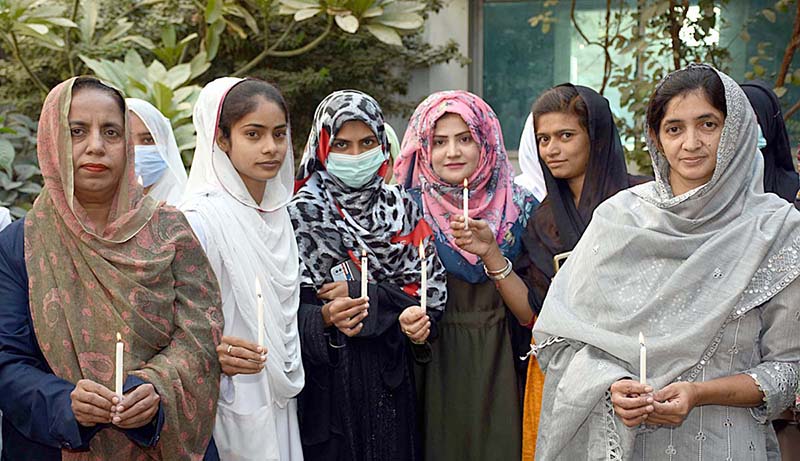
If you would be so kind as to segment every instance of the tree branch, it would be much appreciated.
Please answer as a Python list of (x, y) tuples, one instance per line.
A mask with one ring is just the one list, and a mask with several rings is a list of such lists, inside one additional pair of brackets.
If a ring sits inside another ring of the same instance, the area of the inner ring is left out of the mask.
[(674, 70), (678, 70), (681, 66), (680, 59), (681, 54), (680, 51), (681, 44), (679, 35), (681, 26), (677, 19), (677, 13), (676, 9), (678, 5), (675, 0), (669, 0), (669, 28), (671, 39), (673, 63)]
[(784, 120), (788, 120), (789, 119), (799, 110), (800, 110), (800, 101), (796, 101), (795, 104), (784, 113)]
[(45, 95), (50, 91), (47, 87), (33, 72), (22, 57), (19, 48), (16, 36), (12, 30), (9, 34), (11, 39), (12, 51), (13, 55), (22, 66), (34, 82)]
[[(65, 43), (65, 47), (64, 48), (68, 63), (70, 72), (70, 76), (75, 76), (75, 68), (72, 55), (71, 54), (71, 38), (72, 32), (71, 28), (65, 28), (65, 35), (64, 39)], [(73, 4), (73, 8), (71, 16), (71, 21), (74, 23), (76, 20), (79, 7), (80, 0), (74, 0)]]
[[(775, 87), (780, 87), (784, 86), (785, 78), (790, 66), (797, 48), (798, 44), (800, 44), (800, 1), (796, 1), (796, 10), (792, 35), (790, 42), (785, 50), (782, 62), (775, 83)], [(788, 115), (784, 117), (788, 120)]]
[(302, 47), (292, 50), (279, 51), (275, 49), (288, 37), (294, 26), (295, 22), (292, 22), (287, 29), (272, 46), (263, 50), (256, 56), (241, 68), (231, 74), (236, 77), (242, 76), (264, 60), (267, 56), (278, 57), (294, 57), (305, 53), (311, 50), (317, 46), (328, 36), (332, 29), (333, 21), (333, 16), (329, 16), (326, 28), (316, 39)]
[(612, 65), (611, 56), (609, 51), (610, 43), (609, 34), (611, 10), (611, 0), (606, 0), (606, 17), (605, 34), (603, 48), (605, 57), (604, 62), (604, 70), (603, 79), (599, 93), (603, 95), (607, 84), (611, 76)]

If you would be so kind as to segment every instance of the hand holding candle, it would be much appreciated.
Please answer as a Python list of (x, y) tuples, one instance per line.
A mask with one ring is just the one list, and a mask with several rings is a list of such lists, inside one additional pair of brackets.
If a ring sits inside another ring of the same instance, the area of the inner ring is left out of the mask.
[(122, 397), (123, 393), (123, 361), (124, 345), (121, 338), (121, 334), (117, 331), (116, 338), (117, 336), (116, 349), (115, 372), (115, 392), (118, 396)]
[(643, 332), (639, 332), (640, 356), (640, 384), (645, 385), (646, 383), (646, 364), (647, 354), (644, 337), (642, 333)]
[(368, 261), (366, 249), (362, 248), (361, 269), (361, 298), (368, 298)]
[(255, 286), (257, 302), (257, 321), (258, 341), (258, 345), (263, 348), (265, 345), (264, 312), (264, 304), (261, 286), (257, 275), (255, 281)]
[(464, 222), (465, 228), (469, 228), (469, 196), (468, 181), (465, 177), (463, 185), (463, 206)]
[(427, 263), (425, 249), (424, 245), (424, 241), (420, 241), (419, 247), (419, 251), (421, 262), (421, 278), (420, 295), (421, 301), (420, 305), (425, 312), (427, 309)]

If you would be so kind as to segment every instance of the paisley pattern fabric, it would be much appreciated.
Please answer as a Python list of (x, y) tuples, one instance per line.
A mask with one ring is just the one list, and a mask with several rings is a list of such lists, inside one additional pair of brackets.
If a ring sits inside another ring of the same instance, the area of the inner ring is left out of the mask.
[(335, 92), (322, 101), (317, 109), (313, 127), (301, 165), (297, 183), (301, 185), (290, 205), (290, 211), (303, 264), (301, 283), (319, 288), (325, 283), (331, 281), (330, 268), (348, 259), (359, 265), (361, 249), (367, 250), (370, 281), (395, 283), (412, 296), (418, 296), (421, 265), (418, 249), (420, 241), (425, 243), (428, 274), (428, 309), (444, 310), (446, 298), (445, 276), (443, 267), (436, 255), (430, 228), (423, 218), (420, 210), (409, 194), (396, 185), (385, 185), (382, 175), (386, 168), (385, 164), (372, 180), (360, 189), (352, 189), (325, 171), (325, 164), (332, 140), (345, 122), (356, 120), (366, 123), (376, 135), (384, 148), (384, 153), (388, 152), (383, 115), (376, 101), (365, 93), (349, 90)]
[(215, 414), (220, 372), (215, 349), (222, 336), (219, 292), (214, 275), (199, 244), (182, 214), (170, 207), (158, 207), (156, 200), (144, 196), (134, 177), (133, 145), (126, 136), (127, 158), (123, 179), (115, 196), (108, 226), (101, 236), (91, 228), (85, 211), (73, 196), (72, 149), (68, 118), (74, 78), (55, 87), (45, 100), (38, 132), (38, 156), (46, 185), (25, 221), (25, 256), (29, 277), (30, 309), (39, 346), (55, 375), (73, 383), (88, 378), (113, 390), (116, 332), (121, 333), (125, 345), (124, 371), (154, 385), (166, 417), (157, 447), (145, 449), (137, 446), (120, 431), (105, 428), (92, 439), (89, 452), (63, 452), (63, 459), (202, 459), (209, 442)]

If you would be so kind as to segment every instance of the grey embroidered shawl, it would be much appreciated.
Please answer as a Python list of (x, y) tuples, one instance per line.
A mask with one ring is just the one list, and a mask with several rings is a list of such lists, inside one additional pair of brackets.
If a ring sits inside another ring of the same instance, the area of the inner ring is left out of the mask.
[(591, 223), (566, 264), (554, 279), (534, 330), (539, 362), (547, 375), (536, 459), (629, 458), (636, 433), (627, 430), (613, 414), (606, 393), (613, 382), (624, 377), (638, 378), (639, 357), (638, 332), (643, 332), (648, 344), (648, 383), (659, 389), (681, 376), (693, 381), (716, 347), (713, 339), (727, 323), (768, 300), (800, 276), (800, 214), (776, 195), (763, 193), (763, 160), (757, 149), (757, 119), (741, 88), (725, 74), (718, 72), (725, 86), (727, 113), (717, 154), (717, 167), (709, 183), (676, 197), (669, 186), (669, 165), (650, 139), (649, 145), (657, 180), (620, 192), (597, 208)]

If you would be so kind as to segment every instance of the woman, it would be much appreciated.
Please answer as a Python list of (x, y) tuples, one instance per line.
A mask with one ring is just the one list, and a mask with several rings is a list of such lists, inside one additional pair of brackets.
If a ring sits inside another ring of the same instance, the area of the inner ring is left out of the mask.
[(764, 145), (759, 144), (759, 148), (764, 156), (764, 190), (778, 195), (791, 203), (795, 203), (800, 185), (800, 178), (792, 160), (791, 147), (779, 100), (770, 87), (760, 81), (752, 81), (743, 83), (741, 86), (756, 114), (758, 124), (763, 137)]
[[(286, 207), (293, 191), (293, 166), (287, 106), (280, 92), (270, 84), (254, 79), (220, 78), (205, 86), (195, 106), (194, 123), (198, 134), (197, 145), (183, 209), (205, 249), (220, 285), (223, 311), (226, 321), (222, 344), (216, 349), (223, 372), (214, 438), (222, 460), (302, 460), (297, 414), (297, 395), (303, 387), (304, 379), (297, 325), (299, 299), (298, 256), (293, 230)], [(263, 333), (263, 343), (259, 343), (260, 329)]]
[[(448, 312), (441, 325), (440, 340), (433, 345), (432, 360), (423, 377), (426, 459), (449, 460), (518, 459), (520, 454), (521, 412), (521, 377), (515, 368), (516, 358), (523, 354), (530, 340), (521, 324), (528, 324), (533, 316), (525, 298), (516, 303), (505, 304), (500, 292), (507, 290), (527, 290), (512, 272), (512, 263), (522, 248), (521, 236), (536, 202), (532, 195), (513, 183), (513, 170), (504, 148), (500, 124), (493, 110), (479, 97), (465, 91), (446, 91), (432, 94), (417, 107), (407, 130), (395, 171), (399, 183), (410, 187), (421, 203), (426, 220), (433, 229), (437, 250), (447, 270)], [(484, 248), (493, 248), (492, 254), (482, 254), (483, 264), (473, 252), (481, 254), (458, 232), (464, 229), (463, 191), (465, 179), (468, 183), (469, 228), (489, 238), (482, 242)]]
[[(597, 455), (615, 459), (655, 459), (724, 458), (736, 453), (755, 459), (776, 459), (774, 431), (766, 423), (792, 404), (797, 386), (800, 336), (794, 315), (800, 290), (796, 253), (800, 250), (800, 216), (786, 201), (762, 192), (763, 160), (757, 151), (757, 120), (740, 87), (726, 75), (704, 65), (693, 65), (669, 75), (654, 91), (647, 112), (649, 146), (657, 180), (621, 192), (597, 207), (590, 225), (550, 287), (545, 305), (534, 329), (539, 362), (546, 375), (536, 459), (583, 459)], [(646, 344), (646, 385), (640, 369), (640, 333)]]
[(187, 180), (187, 176), (173, 132), (170, 121), (148, 102), (140, 99), (128, 98), (126, 102), (131, 113), (131, 132), (135, 145), (135, 169), (137, 178), (140, 178), (145, 193), (159, 201), (164, 201), (171, 205), (177, 206), (181, 200)]
[[(46, 98), (39, 124), (37, 150), (45, 188), (26, 217), (12, 224), (0, 237), (0, 408), (3, 413), (4, 459), (200, 459), (209, 444), (218, 391), (219, 367), (213, 353), (221, 332), (218, 289), (206, 257), (182, 214), (143, 195), (134, 175), (133, 145), (127, 134), (126, 109), (122, 95), (91, 77), (72, 78), (56, 86)], [(122, 396), (112, 390), (116, 377), (114, 351), (118, 332), (124, 345)]]
[[(304, 362), (308, 373), (306, 386), (300, 396), (301, 435), (307, 460), (369, 461), (420, 460), (420, 436), (418, 432), (412, 356), (424, 359), (425, 341), (435, 339), (446, 300), (444, 271), (430, 239), (430, 230), (412, 199), (400, 187), (384, 184), (389, 152), (382, 110), (372, 97), (354, 90), (333, 92), (318, 105), (298, 179), (299, 189), (290, 207), (302, 263), (303, 299), (300, 310), (300, 329)], [(420, 307), (421, 259), (419, 248), (424, 247), (427, 276), (427, 304)], [(360, 285), (362, 271), (366, 272), (366, 294)]]

